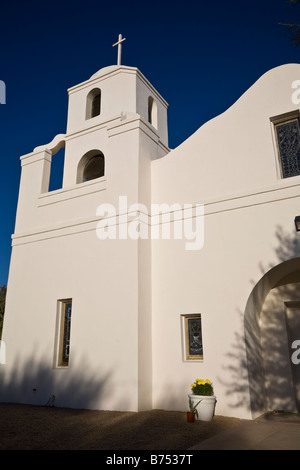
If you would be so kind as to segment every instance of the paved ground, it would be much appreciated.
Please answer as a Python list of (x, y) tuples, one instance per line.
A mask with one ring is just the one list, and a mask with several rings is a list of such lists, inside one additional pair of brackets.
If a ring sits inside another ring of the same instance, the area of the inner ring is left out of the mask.
[(273, 419), (269, 417), (263, 417), (256, 420), (242, 420), (238, 426), (227, 430), (192, 447), (191, 450), (300, 450), (300, 418), (296, 419), (287, 417), (283, 418), (277, 417)]
[[(266, 415), (254, 421), (220, 416), (215, 416), (211, 422), (204, 422), (186, 423), (186, 412), (155, 410), (135, 413), (130, 412), (96, 411), (67, 409), (52, 407), (43, 407), (0, 403), (0, 450), (114, 450), (119, 451), (126, 450), (142, 451), (153, 450), (176, 451), (190, 450), (195, 452), (203, 450), (300, 450), (300, 414)], [(201, 453), (203, 457), (210, 457), (210, 453)]]
[(217, 416), (210, 422), (203, 422), (187, 423), (186, 413), (177, 411), (152, 410), (141, 412), (128, 412), (85, 410), (43, 406), (36, 406), (0, 403), (0, 450), (103, 450), (108, 451), (112, 450), (123, 451), (132, 450), (136, 451), (159, 450), (172, 451), (188, 449), (206, 439), (240, 424), (241, 419)]

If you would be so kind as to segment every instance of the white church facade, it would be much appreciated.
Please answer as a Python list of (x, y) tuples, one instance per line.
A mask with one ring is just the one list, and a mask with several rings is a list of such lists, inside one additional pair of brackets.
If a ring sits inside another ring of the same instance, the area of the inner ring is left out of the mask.
[[(137, 68), (120, 65), (103, 68), (86, 81), (68, 90), (69, 100), (66, 132), (21, 158), (21, 177), (9, 276), (3, 335), (7, 360), (0, 367), (0, 401), (43, 405), (55, 398), (55, 405), (77, 408), (137, 411), (151, 409), (187, 410), (191, 383), (197, 378), (211, 379), (217, 397), (216, 414), (252, 419), (268, 410), (300, 411), (300, 366), (297, 352), (300, 347), (300, 243), (295, 221), (300, 212), (300, 145), (298, 85), (300, 65), (290, 64), (275, 68), (264, 75), (228, 110), (205, 124), (177, 148), (170, 150), (168, 146), (167, 103)], [(62, 147), (65, 153), (62, 189), (49, 191), (51, 164)]]

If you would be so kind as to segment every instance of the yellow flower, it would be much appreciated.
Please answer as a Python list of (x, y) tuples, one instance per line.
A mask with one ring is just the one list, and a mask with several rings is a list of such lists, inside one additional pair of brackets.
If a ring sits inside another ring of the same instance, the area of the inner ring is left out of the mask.
[(197, 385), (194, 383), (190, 385), (192, 386), (190, 387), (195, 387)]
[(205, 383), (206, 382), (202, 379), (198, 381), (198, 385), (204, 385)]
[(211, 384), (211, 381), (207, 379), (206, 378), (206, 383)]

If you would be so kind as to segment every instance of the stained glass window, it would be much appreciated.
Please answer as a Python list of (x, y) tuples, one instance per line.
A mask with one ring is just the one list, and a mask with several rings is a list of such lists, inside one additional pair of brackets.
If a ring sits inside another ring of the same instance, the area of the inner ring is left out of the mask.
[(69, 362), (70, 350), (70, 340), (71, 322), (72, 304), (72, 300), (68, 301), (60, 301), (61, 307), (60, 332), (59, 358), (58, 363), (59, 366), (68, 366)]
[(283, 178), (295, 176), (300, 174), (300, 136), (299, 119), (294, 119), (287, 122), (281, 123), (276, 125), (275, 129), (278, 147)]
[(194, 359), (203, 359), (203, 352), (202, 333), (201, 314), (192, 314), (190, 315), (184, 315), (185, 344), (186, 350), (185, 356), (187, 360)]

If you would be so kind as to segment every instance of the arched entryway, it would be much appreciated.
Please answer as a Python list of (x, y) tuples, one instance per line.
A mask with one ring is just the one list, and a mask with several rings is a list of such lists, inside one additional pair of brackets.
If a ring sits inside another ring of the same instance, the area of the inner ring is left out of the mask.
[(300, 340), (300, 257), (283, 262), (271, 269), (261, 278), (252, 291), (246, 306), (244, 319), (245, 335), (252, 416), (254, 418), (268, 410), (281, 409), (285, 411), (300, 412), (300, 364), (294, 364), (292, 360), (293, 351), (292, 347), (294, 340)]

